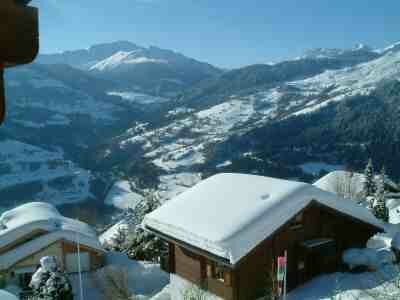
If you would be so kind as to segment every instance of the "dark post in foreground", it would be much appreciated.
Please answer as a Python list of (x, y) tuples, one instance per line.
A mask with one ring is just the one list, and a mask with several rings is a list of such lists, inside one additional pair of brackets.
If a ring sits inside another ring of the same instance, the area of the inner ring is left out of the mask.
[(11, 67), (32, 62), (38, 53), (39, 47), (38, 12), (37, 8), (26, 6), (30, 1), (26, 0), (1, 0), (0, 3), (0, 125), (3, 121), (5, 116), (5, 97), (3, 73), (4, 73), (4, 68)]

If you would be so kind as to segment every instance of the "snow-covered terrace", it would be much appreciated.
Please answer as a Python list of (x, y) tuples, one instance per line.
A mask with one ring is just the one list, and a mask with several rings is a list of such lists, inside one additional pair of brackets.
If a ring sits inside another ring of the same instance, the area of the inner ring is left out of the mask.
[(201, 182), (190, 189), (167, 202), (163, 206), (146, 216), (143, 223), (144, 227), (183, 242), (217, 256), (228, 260), (230, 264), (235, 264), (261, 242), (313, 201), (334, 209), (344, 214), (381, 228), (384, 226), (366, 209), (350, 201), (346, 201), (332, 193), (324, 191), (312, 185), (304, 183), (251, 175), (237, 174), (220, 174), (211, 177)]

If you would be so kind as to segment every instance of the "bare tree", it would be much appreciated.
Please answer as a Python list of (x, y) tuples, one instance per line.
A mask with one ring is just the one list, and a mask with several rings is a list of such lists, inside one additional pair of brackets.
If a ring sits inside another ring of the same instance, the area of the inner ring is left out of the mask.
[(124, 268), (113, 266), (107, 266), (102, 269), (96, 272), (93, 279), (94, 285), (100, 292), (103, 296), (104, 300), (135, 300), (136, 298), (132, 293), (129, 288), (128, 279), (128, 271)]
[(333, 184), (333, 192), (342, 197), (346, 199), (355, 200), (360, 196), (357, 187), (357, 178), (355, 177), (353, 172), (344, 172), (342, 176), (338, 175), (341, 173), (336, 174), (339, 176), (335, 176)]

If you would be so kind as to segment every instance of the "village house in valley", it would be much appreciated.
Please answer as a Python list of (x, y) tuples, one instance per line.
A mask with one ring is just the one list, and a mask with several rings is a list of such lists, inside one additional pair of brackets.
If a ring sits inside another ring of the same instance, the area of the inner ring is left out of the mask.
[(64, 217), (50, 204), (37, 202), (33, 202), (18, 207), (2, 214), (0, 218), (0, 283), (4, 284), (15, 284), (23, 289), (28, 287), (32, 275), (36, 270), (40, 263), (40, 259), (45, 256), (55, 256), (58, 260), (59, 264), (69, 273), (73, 273), (78, 271), (77, 255), (79, 242), (81, 269), (83, 272), (93, 270), (102, 266), (103, 262), (104, 251), (99, 242), (95, 231), (86, 224), (82, 222)]
[(166, 267), (171, 274), (172, 299), (177, 300), (182, 299), (182, 292), (176, 292), (190, 286), (201, 287), (211, 298), (230, 300), (250, 300), (257, 299), (265, 295), (268, 285), (272, 288), (276, 275), (276, 259), (287, 251), (288, 259), (288, 290), (292, 289), (322, 273), (333, 272), (341, 267), (341, 256), (345, 249), (356, 247), (364, 247), (368, 239), (374, 234), (383, 230), (382, 225), (369, 211), (353, 202), (309, 184), (252, 175), (234, 174), (219, 174), (206, 179), (187, 191), (179, 195), (145, 217), (143, 225), (146, 229), (167, 241), (169, 246), (169, 252)]

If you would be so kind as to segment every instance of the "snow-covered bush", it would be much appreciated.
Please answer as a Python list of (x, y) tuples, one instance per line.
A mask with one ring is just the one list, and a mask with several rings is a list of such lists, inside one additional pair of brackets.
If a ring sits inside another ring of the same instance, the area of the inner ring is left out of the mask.
[(366, 247), (370, 249), (374, 249), (391, 248), (392, 238), (389, 233), (378, 233), (374, 235), (367, 241), (367, 243)]
[(347, 250), (343, 252), (342, 259), (345, 264), (349, 266), (350, 270), (360, 266), (364, 266), (373, 269), (377, 269), (381, 266), (387, 264), (391, 264), (396, 261), (395, 255), (391, 250), (387, 249), (370, 249), (366, 248), (362, 249), (357, 248), (353, 248)]
[(35, 295), (38, 299), (49, 300), (69, 300), (73, 299), (72, 288), (67, 276), (59, 267), (57, 263), (56, 257), (52, 256), (49, 256), (41, 258), (40, 263), (41, 266), (34, 274), (30, 283), (30, 287), (32, 288)]

